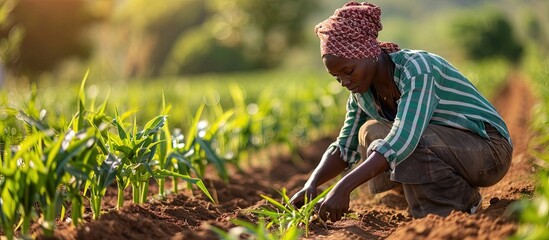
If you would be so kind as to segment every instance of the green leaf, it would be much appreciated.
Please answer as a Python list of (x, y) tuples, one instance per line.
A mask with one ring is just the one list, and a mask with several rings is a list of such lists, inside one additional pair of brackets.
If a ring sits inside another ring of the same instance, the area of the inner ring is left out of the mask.
[(156, 133), (163, 127), (167, 120), (167, 116), (165, 115), (161, 115), (151, 120), (145, 125), (144, 130), (137, 134), (137, 139), (141, 139), (144, 136), (149, 136)]
[(220, 175), (225, 181), (228, 180), (228, 176), (226, 168), (225, 163), (221, 158), (219, 158), (212, 148), (209, 141), (208, 142), (198, 137), (195, 139), (200, 146), (202, 148), (200, 149), (205, 151), (206, 155), (206, 159), (210, 162), (214, 164), (216, 168)]
[(84, 119), (84, 114), (86, 110), (85, 107), (85, 84), (87, 79), (89, 75), (90, 69), (87, 69), (87, 70), (82, 80), (79, 93), (78, 116), (77, 126), (75, 128), (76, 131), (81, 130), (79, 129), (83, 127)]
[[(176, 152), (172, 152), (168, 158), (168, 159), (172, 159), (172, 158), (176, 159), (177, 162), (186, 166), (193, 171), (193, 172), (198, 173), (197, 169), (194, 167), (188, 158), (189, 157)], [(170, 161), (167, 161), (165, 166), (164, 169), (166, 169), (168, 168), (168, 164), (171, 164)], [(193, 150), (192, 152), (194, 152)]]
[(166, 176), (178, 177), (192, 184), (194, 184), (213, 202), (215, 202), (211, 195), (208, 191), (201, 179), (195, 178), (191, 178), (190, 176), (181, 174), (171, 171), (163, 169), (159, 169), (155, 170), (155, 176), (158, 177), (168, 177)]
[(111, 153), (109, 153), (106, 157), (106, 158), (102, 163), (98, 170), (98, 175), (97, 173), (98, 179), (98, 187), (101, 189), (105, 189), (114, 182), (115, 179), (118, 172), (118, 169), (121, 165), (121, 160)]
[(206, 134), (204, 137), (206, 139), (210, 139), (216, 134), (220, 127), (221, 127), (225, 124), (228, 119), (234, 115), (235, 111), (231, 109), (223, 113), (223, 114), (221, 117), (217, 118), (215, 122), (211, 125)]
[(118, 135), (122, 141), (128, 138), (128, 135), (124, 127), (123, 123), (120, 117), (118, 116), (113, 120), (112, 124), (117, 128), (118, 134)]
[(261, 195), (261, 197), (268, 201), (268, 202), (272, 204), (279, 209), (285, 212), (287, 212), (291, 211), (291, 210), (277, 201), (270, 197), (266, 195)]
[(31, 126), (32, 126), (41, 131), (48, 132), (48, 130), (52, 132), (53, 134), (53, 129), (50, 128), (48, 124), (24, 113), (25, 112), (20, 111), (17, 116), (19, 118)]
[(195, 114), (189, 130), (186, 137), (185, 148), (187, 149), (191, 149), (196, 136), (198, 131), (198, 124), (200, 120), (201, 115), (204, 108), (204, 104), (200, 105), (200, 106)]

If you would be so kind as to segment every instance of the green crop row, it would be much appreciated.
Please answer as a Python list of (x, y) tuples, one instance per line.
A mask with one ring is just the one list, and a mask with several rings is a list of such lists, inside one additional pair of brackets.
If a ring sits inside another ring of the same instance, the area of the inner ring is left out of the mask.
[(527, 64), (528, 68), (528, 72), (531, 77), (531, 82), (539, 101), (534, 110), (532, 122), (530, 124), (531, 132), (535, 133), (529, 144), (529, 152), (534, 158), (534, 165), (538, 169), (536, 193), (532, 199), (528, 198), (522, 200), (513, 206), (513, 211), (519, 212), (520, 220), (520, 225), (513, 239), (549, 239), (549, 139), (549, 58), (545, 57), (541, 61), (532, 59)]
[[(134, 203), (143, 203), (146, 199), (150, 179), (155, 179), (161, 186), (166, 177), (181, 179), (197, 186), (213, 201), (200, 178), (191, 177), (193, 168), (200, 165), (198, 159), (218, 162), (223, 161), (209, 152), (211, 147), (204, 143), (208, 139), (197, 136), (196, 128), (190, 130), (185, 143), (181, 145), (172, 140), (173, 136), (169, 133), (167, 116), (163, 114), (148, 121), (142, 129), (138, 129), (134, 117), (133, 126), (126, 126), (129, 113), (117, 114), (113, 117), (105, 114), (105, 102), (98, 107), (87, 105), (83, 92), (85, 81), (83, 81), (79, 97), (77, 111), (64, 129), (53, 129), (43, 115), (35, 115), (11, 108), (2, 108), (2, 128), (7, 129), (1, 138), (2, 152), (0, 164), (0, 224), (8, 239), (13, 239), (15, 231), (19, 231), (21, 236), (26, 237), (30, 236), (30, 222), (38, 219), (46, 236), (51, 236), (55, 228), (55, 221), (57, 217), (65, 218), (66, 208), (70, 206), (70, 219), (75, 226), (83, 221), (84, 200), (89, 201), (95, 220), (100, 216), (102, 200), (108, 187), (115, 182), (119, 190), (117, 209), (124, 204), (124, 190), (131, 185)], [(25, 130), (25, 135), (14, 138), (11, 129), (17, 129), (9, 123), (21, 122)], [(191, 156), (185, 153), (191, 150), (196, 153)]]
[[(237, 84), (228, 85), (228, 91), (233, 104), (228, 106), (221, 104), (200, 104), (190, 116), (186, 131), (171, 126), (172, 106), (166, 103), (164, 94), (158, 114), (141, 123), (139, 110), (130, 108), (120, 113), (105, 97), (102, 101), (87, 97), (86, 77), (79, 87), (78, 95), (70, 100), (75, 106), (71, 115), (65, 110), (50, 114), (41, 98), (40, 91), (34, 88), (18, 107), (13, 107), (13, 98), (7, 96), (2, 100), (6, 103), (0, 110), (0, 127), (3, 131), (0, 135), (1, 154), (0, 185), (0, 227), (10, 240), (16, 232), (21, 236), (30, 236), (30, 223), (34, 221), (40, 222), (46, 236), (54, 234), (56, 218), (69, 219), (76, 226), (83, 222), (84, 204), (88, 202), (93, 213), (93, 219), (97, 219), (105, 209), (100, 208), (107, 188), (115, 185), (118, 189), (117, 209), (124, 205), (124, 192), (130, 187), (133, 202), (139, 204), (147, 201), (149, 183), (152, 178), (159, 186), (159, 194), (164, 196), (166, 179), (172, 178), (172, 192), (178, 192), (177, 179), (182, 179), (199, 188), (211, 199), (210, 195), (202, 182), (207, 166), (213, 166), (221, 179), (228, 180), (228, 165), (233, 165), (239, 170), (241, 156), (274, 143), (283, 143), (293, 146), (300, 141), (313, 137), (310, 129), (322, 129), (326, 124), (326, 116), (336, 118), (336, 95), (332, 94), (322, 86), (309, 88), (288, 87), (286, 95), (279, 95), (270, 89), (266, 89), (251, 102), (246, 97), (246, 92)], [(113, 113), (108, 112), (109, 107), (114, 109)], [(71, 116), (68, 120), (63, 119), (66, 115)]]
[[(144, 203), (148, 195), (149, 179), (158, 182), (160, 196), (166, 194), (166, 180), (171, 179), (173, 192), (178, 192), (178, 178), (187, 181), (188, 187), (197, 186), (209, 196), (201, 180), (208, 166), (213, 166), (221, 179), (228, 179), (228, 165), (241, 169), (242, 161), (250, 152), (258, 151), (271, 144), (285, 144), (292, 150), (318, 136), (335, 134), (342, 122), (347, 93), (325, 74), (294, 72), (243, 75), (206, 76), (190, 81), (181, 79), (135, 82), (131, 83), (117, 82), (112, 84), (112, 88), (125, 90), (103, 96), (99, 94), (103, 88), (98, 82), (87, 86), (84, 80), (79, 87), (59, 86), (49, 88), (13, 89), (0, 95), (0, 147), (2, 151), (0, 181), (2, 199), (0, 203), (0, 224), (3, 232), (10, 237), (15, 232), (28, 236), (30, 221), (40, 219), (46, 234), (52, 234), (56, 217), (66, 218), (65, 213), (70, 213), (73, 225), (82, 222), (83, 204), (89, 202), (95, 219), (101, 215), (101, 202), (107, 187), (114, 185), (118, 188), (118, 209), (124, 204), (124, 190), (131, 189), (133, 203)], [(197, 94), (198, 89), (209, 89)]]

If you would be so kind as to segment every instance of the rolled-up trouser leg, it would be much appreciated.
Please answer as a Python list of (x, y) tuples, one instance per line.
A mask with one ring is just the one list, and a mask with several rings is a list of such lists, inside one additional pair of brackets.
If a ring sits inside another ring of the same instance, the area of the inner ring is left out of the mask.
[[(390, 176), (391, 181), (402, 183), (405, 196), (410, 208), (410, 211), (414, 217), (422, 217), (430, 213), (438, 214), (443, 216), (447, 215), (453, 210), (467, 211), (474, 204), (480, 200), (480, 195), (477, 187), (485, 187), (497, 183), (507, 172), (511, 163), (512, 147), (508, 141), (497, 132), (494, 128), (487, 124), (486, 129), (490, 139), (483, 138), (478, 135), (468, 131), (437, 125), (429, 124), (421, 137), (418, 145), (412, 154), (405, 160), (392, 169)], [(361, 129), (360, 135), (362, 148), (366, 149), (373, 140), (385, 137), (389, 131), (386, 123), (372, 122), (368, 121)], [(378, 133), (379, 129), (386, 130), (385, 134)], [(370, 133), (362, 133), (364, 131), (373, 131)], [(378, 184), (375, 180), (370, 184)]]

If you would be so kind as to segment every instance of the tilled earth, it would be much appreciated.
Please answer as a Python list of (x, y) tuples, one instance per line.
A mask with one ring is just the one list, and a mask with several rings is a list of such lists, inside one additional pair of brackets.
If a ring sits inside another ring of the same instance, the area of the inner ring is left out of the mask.
[[(99, 220), (92, 221), (87, 217), (88, 222), (76, 229), (60, 221), (55, 237), (59, 239), (214, 239), (219, 237), (209, 229), (211, 225), (227, 230), (235, 226), (229, 221), (234, 218), (252, 222), (258, 219), (247, 210), (260, 208), (265, 202), (260, 195), (264, 194), (279, 200), (280, 196), (277, 191), (285, 187), (290, 195), (299, 190), (306, 180), (327, 146), (333, 139), (332, 137), (319, 140), (299, 151), (302, 161), (292, 161), (284, 148), (270, 150), (268, 154), (258, 154), (253, 161), (258, 163), (241, 172), (234, 172), (227, 183), (213, 177), (206, 179), (205, 183), (219, 203), (216, 205), (204, 198), (198, 191), (173, 194), (162, 200), (152, 200), (147, 204), (135, 205), (128, 202), (122, 210), (114, 210), (116, 192), (115, 188), (109, 190), (103, 208), (105, 212)], [(352, 214), (341, 221), (325, 225), (314, 222), (310, 228), (309, 236), (303, 239), (480, 239), (503, 239), (513, 234), (518, 227), (516, 217), (511, 214), (510, 207), (518, 199), (531, 197), (534, 191), (535, 182), (535, 170), (526, 151), (530, 137), (528, 129), (530, 110), (535, 101), (526, 81), (518, 77), (512, 77), (493, 102), (508, 123), (515, 146), (513, 164), (504, 179), (496, 185), (481, 190), (484, 199), (481, 210), (473, 215), (457, 212), (445, 217), (430, 215), (421, 219), (412, 219), (407, 212), (407, 205), (403, 196), (397, 191), (391, 191), (373, 196), (368, 194), (367, 188), (359, 188), (353, 192), (351, 203)], [(39, 228), (35, 226), (37, 239), (42, 239)]]

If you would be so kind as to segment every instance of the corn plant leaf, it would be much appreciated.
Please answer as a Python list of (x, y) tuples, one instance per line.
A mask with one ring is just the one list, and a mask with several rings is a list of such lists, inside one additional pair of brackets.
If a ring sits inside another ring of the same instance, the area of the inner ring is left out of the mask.
[(47, 123), (34, 118), (35, 117), (30, 116), (25, 113), (21, 111), (20, 111), (17, 116), (18, 118), (22, 120), (29, 125), (32, 126), (41, 131), (48, 132), (48, 130), (53, 132), (53, 128), (52, 130)]
[(146, 161), (150, 163), (156, 154), (156, 153), (158, 146), (161, 142), (158, 141), (158, 133), (156, 136), (155, 134), (151, 144), (149, 146), (150, 149), (149, 156), (148, 155)]
[(253, 230), (257, 228), (253, 223), (248, 222), (235, 218), (236, 219), (231, 219), (230, 222), (236, 225), (238, 225), (247, 228), (249, 230)]
[[(183, 154), (181, 154), (177, 152), (172, 152), (168, 157), (168, 159), (175, 159), (177, 162), (186, 166), (193, 171), (193, 172), (198, 173), (197, 169), (194, 167), (188, 157), (190, 157)], [(167, 161), (165, 167), (164, 165), (164, 169), (166, 169), (170, 166), (167, 164), (171, 164), (170, 161)], [(194, 152), (193, 150), (192, 152)]]
[(89, 179), (89, 174), (91, 170), (91, 169), (90, 165), (83, 162), (75, 162), (68, 164), (65, 168), (65, 169), (70, 175), (75, 177), (75, 178), (80, 180), (84, 180), (84, 181)]
[(229, 87), (231, 97), (232, 97), (234, 104), (235, 108), (241, 109), (245, 109), (246, 104), (245, 101), (244, 93), (241, 87), (237, 84), (231, 84)]
[(204, 137), (204, 138), (209, 140), (210, 139), (214, 137), (217, 132), (226, 122), (229, 118), (233, 116), (235, 112), (231, 109), (223, 113), (223, 114), (221, 117), (217, 118), (215, 122), (211, 124), (211, 125), (206, 134)]
[(287, 207), (280, 203), (274, 199), (266, 195), (261, 195), (261, 197), (268, 201), (268, 202), (272, 204), (279, 209), (285, 212), (290, 212), (291, 210)]
[(76, 125), (74, 129), (78, 131), (82, 128), (83, 128), (84, 118), (84, 114), (86, 110), (85, 107), (85, 84), (87, 79), (89, 75), (90, 69), (88, 69), (85, 74), (81, 82), (79, 93), (78, 110), (77, 127)]
[(104, 137), (103, 139), (102, 135), (98, 135), (98, 138), (96, 142), (96, 146), (97, 146), (101, 153), (101, 154), (105, 155), (109, 153), (109, 152), (104, 142)]
[(259, 210), (251, 210), (250, 212), (258, 214), (264, 216), (266, 216), (272, 219), (278, 219), (281, 214), (282, 213), (271, 211), (266, 209), (263, 209)]
[(101, 115), (105, 113), (107, 106), (108, 100), (110, 96), (111, 89), (109, 88), (107, 92), (105, 100), (101, 105), (98, 111), (97, 112), (98, 115)]
[(169, 143), (171, 142), (171, 136), (169, 130), (168, 123), (167, 120), (163, 127), (159, 133), (159, 145), (158, 156), (159, 164), (160, 166), (165, 168), (166, 163), (167, 161), (168, 151), (171, 151), (171, 147)]
[(100, 189), (106, 189), (109, 185), (113, 183), (117, 174), (119, 166), (121, 165), (121, 160), (111, 153), (110, 153), (105, 157), (107, 158), (103, 161), (98, 169), (97, 173), (96, 173), (98, 177), (98, 185)]
[(122, 140), (124, 140), (128, 138), (128, 134), (127, 134), (125, 129), (124, 128), (122, 120), (117, 116), (113, 121), (113, 125), (117, 128), (119, 138)]
[(143, 131), (139, 132), (135, 138), (140, 139), (145, 136), (149, 136), (158, 132), (164, 125), (166, 123), (167, 117), (166, 115), (161, 115), (154, 118), (155, 119), (149, 121), (145, 126)]
[(55, 158), (59, 167), (57, 168), (56, 173), (59, 176), (61, 176), (62, 172), (66, 170), (67, 163), (74, 157), (75, 157), (81, 154), (83, 150), (84, 150), (90, 147), (94, 144), (95, 140), (94, 136), (88, 136), (85, 138), (75, 142), (71, 145), (67, 146), (67, 148), (62, 151), (59, 151), (62, 153), (58, 155)]
[(215, 165), (216, 168), (221, 177), (225, 180), (228, 180), (228, 176), (227, 171), (224, 160), (218, 157), (218, 156), (212, 148), (210, 142), (211, 141), (206, 141), (200, 138), (196, 138), (197, 143), (200, 145), (201, 149), (205, 151), (207, 160)]
[(231, 239), (231, 236), (226, 232), (224, 230), (212, 225), (208, 224), (208, 229), (212, 231), (218, 235), (219, 239)]
[(120, 118), (121, 121), (123, 121), (135, 114), (139, 111), (139, 108), (133, 108), (125, 112), (120, 115), (116, 114), (116, 116)]
[(186, 137), (185, 148), (187, 149), (191, 149), (193, 143), (198, 131), (198, 127), (201, 115), (204, 108), (204, 104), (202, 104), (198, 109), (195, 114), (192, 122), (190, 126), (191, 126), (188, 132)]
[(188, 175), (185, 175), (171, 171), (164, 169), (156, 169), (154, 172), (154, 176), (158, 178), (163, 177), (168, 177), (168, 176), (181, 178), (183, 180), (192, 184), (194, 184), (213, 202), (215, 202), (211, 195), (204, 184), (202, 180), (197, 178), (193, 178)]
[(292, 226), (284, 233), (281, 239), (282, 240), (296, 240), (300, 238), (301, 236), (301, 232), (299, 228), (295, 226)]
[(130, 156), (132, 156), (134, 154), (133, 149), (127, 146), (123, 145), (119, 146), (121, 145), (117, 145), (113, 146), (114, 150), (122, 152), (124, 154), (129, 157)]

